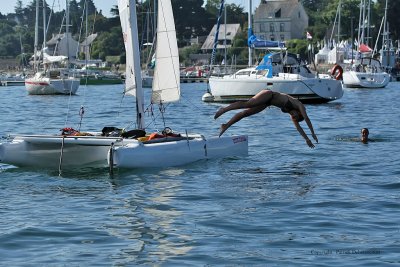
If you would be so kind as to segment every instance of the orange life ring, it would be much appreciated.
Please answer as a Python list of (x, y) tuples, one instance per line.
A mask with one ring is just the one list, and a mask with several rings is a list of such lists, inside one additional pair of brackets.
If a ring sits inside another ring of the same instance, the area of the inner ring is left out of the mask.
[(343, 69), (340, 65), (336, 64), (335, 64), (331, 71), (331, 75), (337, 80), (342, 80), (343, 78)]

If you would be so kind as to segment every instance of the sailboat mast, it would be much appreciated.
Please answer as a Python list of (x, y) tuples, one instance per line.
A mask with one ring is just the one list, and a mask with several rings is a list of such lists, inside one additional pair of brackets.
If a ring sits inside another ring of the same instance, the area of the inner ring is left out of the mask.
[[(251, 28), (252, 30), (252, 0), (249, 0), (248, 3), (249, 7), (248, 14), (248, 27), (249, 31), (248, 31), (249, 33)], [(248, 48), (248, 53), (249, 57), (248, 62), (248, 66), (252, 66), (252, 50), (250, 46)]]
[(69, 22), (69, 0), (66, 0), (66, 30), (65, 34), (66, 38), (66, 42), (67, 58), (67, 67), (69, 67), (70, 54), (69, 47)]
[(35, 33), (34, 50), (34, 72), (37, 72), (38, 70), (38, 63), (36, 57), (37, 57), (38, 45), (38, 38), (39, 24), (38, 26), (39, 20), (39, 0), (36, 0), (36, 6), (35, 29)]
[(43, 0), (43, 49), (45, 48), (46, 44), (46, 2), (47, 1)]

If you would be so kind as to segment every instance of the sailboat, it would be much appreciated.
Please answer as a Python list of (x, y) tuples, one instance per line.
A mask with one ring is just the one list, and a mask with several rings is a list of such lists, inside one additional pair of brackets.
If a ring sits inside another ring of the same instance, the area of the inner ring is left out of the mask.
[[(207, 139), (201, 134), (171, 134), (168, 128), (167, 131), (153, 139), (145, 137), (137, 142), (115, 147), (110, 150), (109, 161), (110, 166), (125, 168), (158, 167), (177, 166), (197, 161), (203, 159), (241, 155), (248, 155), (248, 137), (244, 135), (225, 137), (212, 137)], [(171, 0), (158, 0), (157, 29), (157, 36), (155, 56), (156, 60), (152, 90), (151, 103), (163, 106), (168, 103), (178, 101), (180, 97), (180, 84), (179, 57)], [(137, 30), (135, 5), (130, 4), (130, 0), (119, 0), (118, 4), (127, 57), (126, 78), (126, 90), (135, 92), (138, 118), (137, 124), (142, 128), (144, 124), (143, 108), (144, 102), (140, 63)]]
[[(251, 14), (251, 6), (252, 0), (249, 0), (248, 25), (249, 67), (238, 71), (234, 74), (221, 77), (209, 77), (209, 88), (207, 93), (203, 95), (202, 100), (206, 102), (230, 102), (247, 100), (255, 95), (262, 90), (267, 89), (277, 92), (288, 94), (298, 99), (304, 103), (323, 103), (339, 99), (343, 96), (343, 90), (341, 82), (325, 75), (319, 75), (312, 73), (308, 67), (294, 54), (287, 53), (283, 42), (262, 40), (253, 34)], [(269, 52), (264, 56), (262, 61), (256, 66), (252, 66), (252, 49), (265, 49)], [(221, 1), (221, 9), (223, 5), (223, 1)]]
[[(83, 133), (69, 128), (64, 128), (61, 135), (10, 135), (10, 142), (0, 143), (0, 163), (8, 164), (16, 166), (52, 169), (57, 168), (61, 172), (65, 168), (97, 167), (112, 166), (132, 168), (178, 166), (199, 160), (219, 157), (246, 156), (248, 152), (248, 137), (244, 135), (205, 138), (202, 134), (183, 134), (175, 133), (167, 128), (160, 133), (146, 133), (144, 117), (144, 90), (142, 85), (135, 4), (134, 0), (119, 0), (118, 4), (119, 8), (126, 50), (126, 94), (133, 94), (136, 98), (136, 116), (138, 129), (127, 131), (103, 128), (102, 132)], [(179, 100), (180, 94), (178, 51), (174, 27), (173, 15), (170, 0), (158, 0), (159, 8), (158, 44), (156, 52), (157, 62), (153, 86), (152, 103), (163, 104)]]
[[(360, 60), (354, 63), (349, 70), (344, 71), (343, 76), (343, 83), (346, 87), (367, 88), (384, 88), (390, 81), (390, 76), (383, 68), (380, 61), (372, 56), (372, 50), (367, 44), (369, 37), (370, 17), (367, 6), (366, 0), (361, 0), (360, 5), (360, 14), (359, 29), (358, 44), (359, 42), (358, 50), (361, 56)], [(369, 1), (367, 5), (370, 5)]]
[[(38, 71), (39, 62), (37, 60), (38, 54), (38, 46), (39, 0), (36, 0), (36, 14), (35, 33), (34, 66), (35, 72), (34, 76), (25, 79), (25, 85), (26, 89), (30, 95), (43, 95), (64, 94), (68, 95), (71, 94), (75, 94), (79, 87), (80, 83), (80, 79), (74, 76), (72, 72), (69, 69), (69, 53), (68, 38), (70, 38), (69, 31), (69, 1), (66, 0), (66, 30), (64, 36), (67, 40), (67, 56), (54, 56), (46, 54), (44, 45), (42, 50), (44, 71)], [(53, 65), (60, 65), (65, 64), (68, 68), (52, 68)], [(45, 6), (46, 8), (45, 0), (43, 0), (43, 16), (45, 16)], [(46, 39), (46, 25), (44, 25), (44, 43)]]

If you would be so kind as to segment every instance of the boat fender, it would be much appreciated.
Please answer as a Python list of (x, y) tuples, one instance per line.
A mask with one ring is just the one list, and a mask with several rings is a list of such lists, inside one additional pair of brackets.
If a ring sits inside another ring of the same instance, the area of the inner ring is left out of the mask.
[(337, 80), (342, 80), (343, 78), (343, 69), (340, 65), (336, 64), (335, 64), (331, 71), (331, 76), (332, 76)]

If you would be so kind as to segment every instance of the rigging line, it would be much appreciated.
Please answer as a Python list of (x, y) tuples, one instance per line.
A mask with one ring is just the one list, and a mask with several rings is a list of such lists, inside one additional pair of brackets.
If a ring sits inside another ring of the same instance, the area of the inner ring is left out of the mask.
[(201, 107), (196, 103), (192, 101), (184, 95), (181, 95), (181, 98), (188, 102), (188, 104), (184, 103), (181, 100), (180, 102), (187, 107), (192, 108), (192, 110), (200, 110)]

